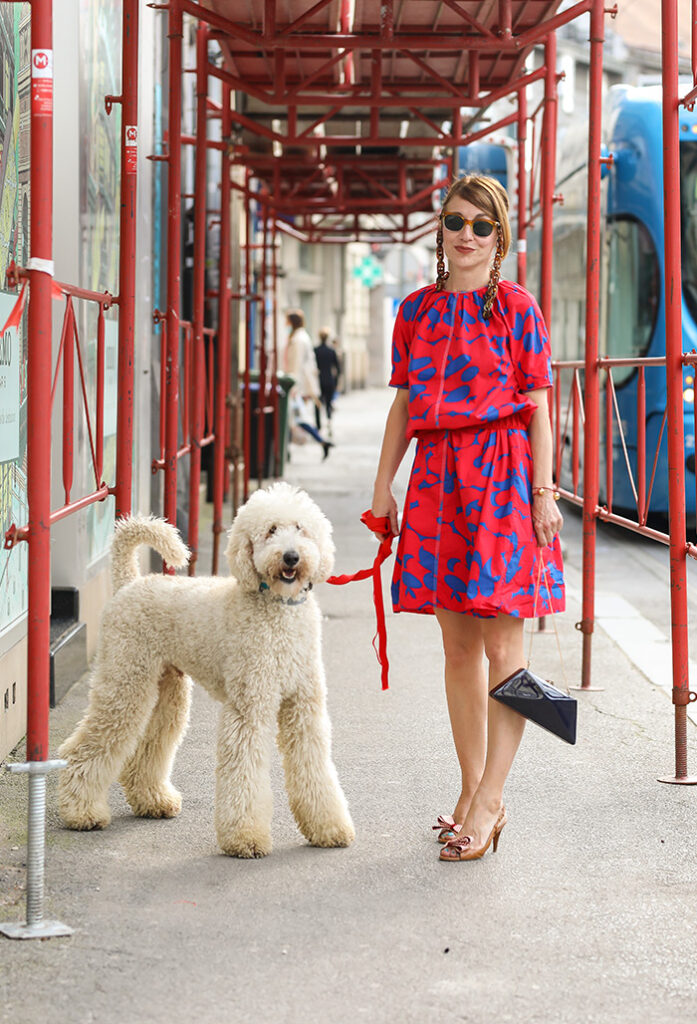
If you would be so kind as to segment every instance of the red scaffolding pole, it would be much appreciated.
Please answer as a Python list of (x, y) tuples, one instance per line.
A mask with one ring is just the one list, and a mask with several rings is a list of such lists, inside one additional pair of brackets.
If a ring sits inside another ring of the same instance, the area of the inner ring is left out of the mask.
[(677, 0), (662, 0), (663, 126), (663, 175), (665, 254), (665, 301), (669, 497), (671, 611), (673, 698), (675, 709), (675, 775), (660, 781), (696, 785), (697, 778), (687, 773), (687, 704), (696, 697), (689, 689), (686, 545), (684, 429), (682, 387), (682, 333), (681, 310), (682, 294), (680, 212), (678, 35)]
[(53, 55), (52, 0), (33, 0), (31, 23), (31, 108), (30, 177), (31, 203), (28, 328), (28, 375), (31, 385), (28, 392), (27, 443), (31, 457), (28, 461), (27, 480), (29, 519), (27, 540), (29, 544), (27, 654), (27, 716), (26, 763), (10, 765), (10, 771), (28, 774), (28, 810), (26, 923), (3, 922), (0, 931), (9, 938), (28, 939), (71, 934), (73, 930), (59, 922), (43, 920), (46, 776), (49, 771), (62, 766), (65, 762), (48, 760), (49, 734), (50, 555), (51, 473), (51, 397), (53, 250)]
[(191, 553), (188, 570), (190, 575), (194, 575), (198, 556), (201, 459), (201, 444), (204, 428), (205, 347), (204, 342), (205, 276), (207, 189), (207, 148), (208, 28), (205, 23), (199, 23), (196, 40), (196, 139), (194, 187), (193, 315), (192, 320), (191, 386), (189, 394), (190, 424), (189, 507), (188, 543)]
[(169, 27), (168, 156), (167, 299), (166, 324), (166, 348), (165, 395), (160, 397), (165, 409), (164, 479), (164, 515), (169, 522), (176, 526), (177, 514), (177, 467), (179, 407), (180, 290), (181, 258), (181, 91), (183, 22), (180, 0), (170, 0), (168, 10)]
[(596, 526), (599, 487), (600, 415), (600, 373), (598, 363), (598, 350), (600, 311), (600, 208), (603, 44), (604, 40), (604, 0), (592, 0), (590, 41), (588, 167), (587, 204), (587, 248), (585, 350), (585, 415), (583, 481), (583, 574), (582, 619), (578, 625), (583, 637), (581, 689), (591, 689), (591, 649), (594, 620)]
[(231, 126), (230, 115), (231, 91), (229, 86), (224, 85), (222, 104), (222, 137), (225, 147), (221, 154), (221, 178), (220, 182), (221, 210), (218, 301), (218, 327), (217, 334), (218, 356), (218, 372), (216, 380), (215, 431), (213, 494), (213, 540), (212, 573), (218, 573), (220, 536), (223, 531), (223, 503), (225, 486), (227, 431), (227, 400), (230, 383), (230, 200), (231, 193), (230, 184), (231, 162), (230, 158), (229, 141)]
[(136, 271), (138, 120), (138, 0), (123, 0), (122, 70), (121, 185), (119, 272), (119, 331), (118, 354), (117, 429), (116, 473), (114, 490), (116, 517), (126, 516), (131, 513), (132, 499), (133, 416), (134, 390), (135, 285)]

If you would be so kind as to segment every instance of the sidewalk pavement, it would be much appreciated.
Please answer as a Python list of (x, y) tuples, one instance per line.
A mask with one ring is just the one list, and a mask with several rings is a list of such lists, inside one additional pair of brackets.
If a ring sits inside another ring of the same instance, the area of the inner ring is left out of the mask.
[[(391, 690), (383, 694), (371, 641), (374, 631), (370, 581), (319, 589), (336, 764), (356, 822), (357, 841), (347, 850), (317, 850), (305, 845), (287, 808), (278, 758), (274, 759), (274, 852), (262, 861), (238, 861), (218, 854), (213, 825), (216, 705), (197, 689), (190, 728), (175, 764), (174, 781), (185, 797), (182, 815), (174, 821), (135, 820), (117, 786), (112, 793), (113, 824), (104, 832), (76, 833), (62, 829), (56, 814), (54, 775), (49, 780), (45, 915), (75, 927), (72, 938), (27, 943), (0, 939), (0, 1020), (9, 1024), (169, 1024), (194, 1020), (199, 1024), (351, 1024), (355, 1022), (588, 1024), (692, 1024), (697, 1018), (695, 860), (697, 853), (696, 788), (658, 785), (656, 777), (672, 773), (673, 710), (664, 693), (650, 685), (601, 629), (593, 638), (595, 682), (605, 689), (579, 695), (579, 741), (574, 748), (529, 725), (505, 793), (509, 819), (498, 853), (473, 863), (440, 864), (431, 826), (438, 814), (451, 812), (459, 784), (444, 700), (437, 625), (430, 617), (388, 616)], [(309, 491), (334, 523), (338, 573), (370, 565), (376, 545), (358, 518), (367, 506), (389, 394), (367, 390), (340, 398), (335, 417), (335, 448), (324, 463), (318, 445), (294, 446), (286, 477)], [(0, 919), (22, 920), (26, 834), (26, 779), (2, 774), (0, 787)], [(558, 618), (567, 675), (572, 682), (580, 679), (580, 556), (577, 528), (567, 543), (569, 610)], [(72, 728), (86, 704), (87, 684), (83, 677), (52, 714), (52, 754)], [(534, 665), (543, 676), (561, 679), (552, 630), (535, 638)], [(689, 725), (689, 765), (697, 758), (695, 729)]]

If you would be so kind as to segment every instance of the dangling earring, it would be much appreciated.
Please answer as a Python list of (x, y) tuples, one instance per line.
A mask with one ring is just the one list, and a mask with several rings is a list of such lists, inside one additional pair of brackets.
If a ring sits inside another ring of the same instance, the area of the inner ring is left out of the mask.
[(443, 233), (442, 224), (439, 224), (436, 236), (436, 258), (437, 262), (436, 269), (436, 278), (435, 289), (439, 291), (443, 290), (445, 282), (449, 276), (449, 272), (445, 270), (443, 242)]
[(500, 279), (500, 269), (503, 256), (503, 250), (502, 233), (500, 227), (497, 230), (497, 246), (495, 255), (490, 274), (482, 315), (485, 320), (492, 318), (493, 306), (497, 293), (498, 284)]

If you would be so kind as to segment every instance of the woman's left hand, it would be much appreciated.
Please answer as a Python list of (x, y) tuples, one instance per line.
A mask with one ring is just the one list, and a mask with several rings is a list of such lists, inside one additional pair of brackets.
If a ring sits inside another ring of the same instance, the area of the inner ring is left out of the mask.
[(546, 490), (541, 494), (534, 494), (532, 508), (532, 518), (535, 535), (540, 547), (544, 547), (552, 543), (555, 535), (560, 531), (563, 524), (563, 518), (550, 491)]

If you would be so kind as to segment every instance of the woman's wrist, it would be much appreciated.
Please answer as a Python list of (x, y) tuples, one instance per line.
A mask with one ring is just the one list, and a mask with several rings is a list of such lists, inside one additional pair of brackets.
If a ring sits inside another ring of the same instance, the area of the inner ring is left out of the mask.
[(533, 497), (544, 497), (548, 492), (554, 500), (558, 501), (561, 497), (560, 493), (555, 486), (533, 484), (532, 491)]

